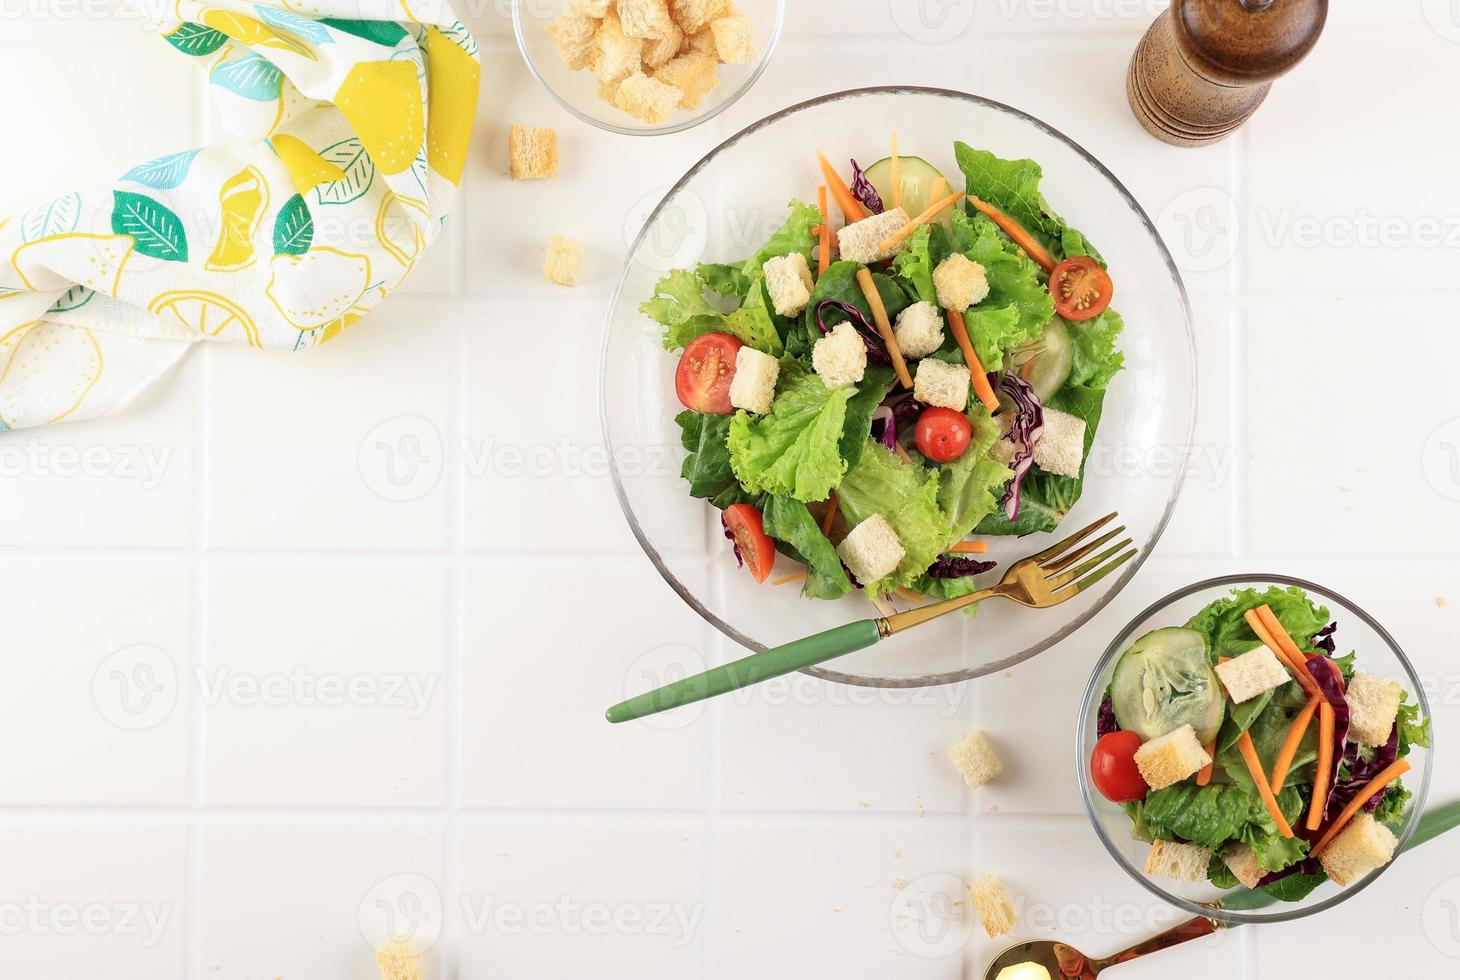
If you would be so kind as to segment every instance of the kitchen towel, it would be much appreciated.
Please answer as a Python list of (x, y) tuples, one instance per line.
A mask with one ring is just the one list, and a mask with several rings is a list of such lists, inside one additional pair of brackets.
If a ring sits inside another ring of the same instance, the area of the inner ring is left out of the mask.
[(174, 54), (192, 58), (208, 73), (209, 87), (230, 139), (133, 166), (107, 188), (69, 194), (0, 221), (0, 428), (20, 428), (117, 412), (200, 340), (219, 340), (264, 348), (303, 350), (323, 344), (363, 315), (402, 281), (441, 229), (462, 176), (475, 116), (481, 66), (475, 41), (444, 0), (272, 0), (259, 2), (177, 0), (156, 27)]

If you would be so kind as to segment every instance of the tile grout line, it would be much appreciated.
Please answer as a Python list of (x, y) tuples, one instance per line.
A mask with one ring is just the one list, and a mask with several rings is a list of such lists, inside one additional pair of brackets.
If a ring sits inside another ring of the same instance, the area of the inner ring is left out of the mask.
[[(1235, 301), (1227, 312), (1234, 371), (1228, 388), (1231, 398), (1229, 409), (1234, 438), (1232, 522), (1230, 531), (1232, 551), (1239, 561), (1247, 557), (1250, 540), (1246, 485), (1249, 440), (1247, 404), (1250, 393), (1250, 381), (1244, 368), (1249, 346), (1246, 333), (1248, 320), (1244, 302), (1249, 294), (1250, 281), (1249, 244), (1243, 234), (1236, 255), (1232, 293)], [(1231, 152), (1233, 189), (1237, 201), (1239, 228), (1247, 218), (1250, 201), (1249, 174), (1249, 131), (1243, 127), (1236, 133)]]
[[(443, 827), (442, 880), (443, 899), (452, 903), (442, 909), (440, 951), (440, 976), (453, 979), (460, 974), (460, 918), (453, 912), (459, 905), (457, 894), (461, 886), (460, 864), (462, 849), (459, 821), (464, 795), (463, 777), (465, 692), (464, 687), (466, 584), (463, 566), (466, 486), (460, 465), (451, 465), (448, 452), (447, 493), (447, 537), (451, 551), (448, 563), (447, 621), (453, 625), (446, 649), (447, 685), (450, 693), (447, 707), (443, 758), (446, 792)], [(465, 427), (465, 340), (464, 317), (452, 313), (455, 350), (448, 387), (447, 446), (455, 445)], [(460, 242), (459, 237), (450, 243), (455, 253)]]
[[(701, 849), (704, 937), (704, 980), (712, 980), (719, 947), (716, 925), (724, 920), (724, 911), (720, 901), (719, 861), (721, 852), (720, 822), (723, 782), (721, 763), (723, 740), (723, 713), (721, 703), (716, 699), (707, 704), (705, 743), (706, 792), (703, 837)], [(702, 642), (708, 639), (706, 650), (719, 649), (721, 644), (731, 642), (706, 623), (700, 623)], [(713, 559), (707, 558), (705, 564), (707, 584), (712, 593), (718, 593), (723, 585)]]

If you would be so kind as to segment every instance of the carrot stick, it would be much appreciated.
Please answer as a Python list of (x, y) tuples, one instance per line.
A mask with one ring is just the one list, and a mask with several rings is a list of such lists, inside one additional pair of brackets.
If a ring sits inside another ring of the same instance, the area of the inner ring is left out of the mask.
[(1328, 847), (1349, 822), (1367, 802), (1410, 769), (1410, 762), (1401, 758), (1375, 776), (1345, 808), (1324, 833), (1310, 853), (1310, 857), (1315, 857)]
[(988, 552), (988, 542), (980, 540), (978, 541), (960, 541), (945, 550), (948, 553), (971, 554), (983, 554)]
[(988, 380), (986, 372), (971, 343), (962, 311), (949, 309), (946, 314), (954, 336), (965, 358), (966, 363), (970, 370), (973, 388), (976, 395), (992, 415), (999, 407), (998, 400)]
[(1264, 643), (1287, 668), (1309, 696), (1324, 697), (1312, 676), (1301, 663), (1293, 661), (1269, 630), (1256, 610), (1249, 610), (1244, 614), (1244, 618), (1259, 640)]
[(779, 586), (806, 579), (808, 573), (801, 572), (780, 577), (770, 582), (771, 586)]
[(864, 267), (858, 270), (856, 274), (857, 281), (872, 312), (875, 324), (886, 345), (893, 362), (894, 369), (903, 387), (912, 389), (913, 381), (900, 348), (895, 337), (882, 300), (869, 270)]
[(831, 194), (841, 209), (848, 224), (867, 218), (866, 211), (823, 154), (818, 153), (820, 166)]
[(821, 224), (817, 232), (819, 247), (818, 277), (825, 275), (831, 262), (831, 235), (827, 189), (824, 185), (819, 188), (818, 198), (821, 215)]
[(1204, 746), (1204, 750), (1212, 761), (1207, 764), (1200, 771), (1196, 779), (1196, 784), (1200, 787), (1208, 785), (1212, 777), (1214, 769), (1217, 740), (1214, 738)]
[(1332, 770), (1336, 716), (1332, 705), (1325, 699), (1319, 703), (1319, 742), (1316, 775), (1306, 825), (1310, 831), (1317, 831), (1325, 814)]
[(902, 199), (900, 179), (900, 165), (898, 147), (897, 133), (893, 130), (891, 137), (890, 175), (892, 191), (892, 207), (901, 207)]
[(934, 202), (924, 211), (878, 245), (878, 251), (885, 254), (911, 237), (920, 226), (932, 220), (942, 211), (956, 203), (965, 196), (963, 192), (956, 192)]
[(1038, 264), (1048, 273), (1053, 271), (1056, 263), (1048, 251), (1041, 245), (1016, 221), (997, 208), (970, 194), (967, 198), (971, 204), (990, 219), (1013, 240)]
[(1278, 805), (1253, 743), (1250, 733), (1244, 731), (1238, 740), (1237, 744), (1260, 796), (1269, 813), (1273, 818), (1281, 834), (1286, 838), (1292, 838), (1294, 834)]
[(821, 531), (824, 536), (829, 536), (833, 524), (837, 515), (839, 508), (839, 499), (834, 492), (830, 494), (828, 504), (821, 525)]
[(1324, 701), (1316, 697), (1309, 699), (1306, 706), (1294, 720), (1274, 762), (1271, 780), (1271, 789), (1274, 794), (1280, 792), (1290, 770), (1298, 749), (1315, 713)]
[(895, 452), (900, 458), (904, 462), (912, 465), (913, 461), (907, 452), (899, 442), (894, 441), (893, 447)]
[(1268, 605), (1262, 605), (1255, 610), (1257, 616), (1290, 660), (1311, 680), (1316, 680), (1307, 666), (1309, 655), (1302, 652), (1282, 625)]

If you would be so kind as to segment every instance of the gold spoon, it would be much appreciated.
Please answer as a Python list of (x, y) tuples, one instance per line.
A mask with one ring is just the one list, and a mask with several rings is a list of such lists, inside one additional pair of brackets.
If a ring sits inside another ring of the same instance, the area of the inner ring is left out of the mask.
[[(1123, 951), (1101, 959), (1093, 959), (1066, 943), (1049, 940), (1033, 940), (1018, 944), (1004, 951), (991, 962), (985, 974), (985, 980), (993, 980), (1006, 968), (1023, 964), (1037, 964), (1045, 968), (1052, 980), (1091, 980), (1110, 967), (1211, 934), (1226, 925), (1209, 917), (1198, 917), (1179, 924), (1155, 937), (1143, 941)], [(1017, 980), (1028, 980), (1020, 975)]]

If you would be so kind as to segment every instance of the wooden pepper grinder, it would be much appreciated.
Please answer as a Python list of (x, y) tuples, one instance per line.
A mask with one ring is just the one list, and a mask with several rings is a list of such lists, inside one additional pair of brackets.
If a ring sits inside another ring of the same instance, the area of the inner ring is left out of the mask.
[(1328, 0), (1172, 0), (1170, 7), (1159, 16), (1138, 44), (1128, 69), (1127, 96), (1135, 116), (1153, 136), (1177, 146), (1200, 146), (1220, 141), (1244, 123), (1264, 100), (1274, 79), (1287, 72), (1306, 56), (1318, 39), (1326, 19)]

